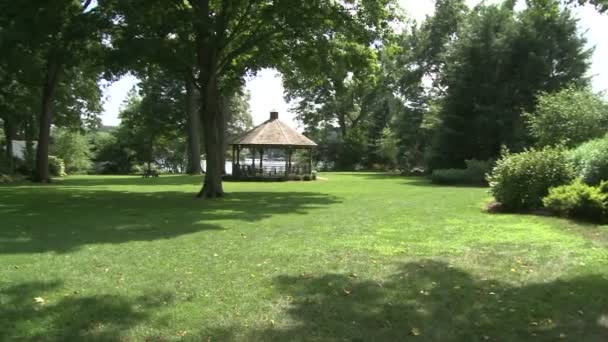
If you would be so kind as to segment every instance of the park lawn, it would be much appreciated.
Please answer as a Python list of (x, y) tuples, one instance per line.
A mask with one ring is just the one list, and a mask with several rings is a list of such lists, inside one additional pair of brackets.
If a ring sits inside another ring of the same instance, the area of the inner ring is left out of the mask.
[(295, 341), (608, 341), (608, 227), (580, 224), (557, 218), (528, 215), (487, 214), (481, 209), (489, 199), (486, 188), (434, 186), (422, 179), (367, 173), (322, 173), (323, 180), (312, 182), (266, 183), (225, 183), (228, 197), (210, 202), (194, 199), (201, 177), (165, 176), (155, 179), (121, 176), (73, 176), (45, 186), (0, 186), (0, 340), (90, 340)]

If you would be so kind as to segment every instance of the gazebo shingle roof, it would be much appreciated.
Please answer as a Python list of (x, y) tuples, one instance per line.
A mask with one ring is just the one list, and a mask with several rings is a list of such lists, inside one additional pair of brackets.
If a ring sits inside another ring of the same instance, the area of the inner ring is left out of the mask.
[(276, 146), (295, 146), (310, 147), (317, 146), (317, 144), (308, 138), (278, 119), (278, 112), (271, 112), (270, 119), (252, 129), (233, 141), (231, 145), (253, 145)]

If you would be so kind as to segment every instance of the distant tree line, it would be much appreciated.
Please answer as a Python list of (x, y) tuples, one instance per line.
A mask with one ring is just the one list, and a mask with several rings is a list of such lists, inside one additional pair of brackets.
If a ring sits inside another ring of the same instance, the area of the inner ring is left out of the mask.
[[(503, 145), (516, 152), (536, 142), (536, 135), (527, 127), (527, 113), (536, 113), (539, 94), (553, 94), (567, 88), (584, 91), (590, 83), (586, 75), (591, 54), (569, 8), (589, 2), (602, 12), (607, 9), (605, 1), (553, 0), (529, 0), (524, 11), (514, 11), (516, 0), (468, 8), (463, 0), (436, 0), (434, 14), (417, 23), (402, 16), (395, 0), (315, 1), (193, 0), (170, 2), (155, 0), (86, 0), (0, 1), (0, 119), (4, 144), (0, 167), (10, 173), (20, 169), (38, 182), (49, 182), (49, 155), (64, 154), (67, 172), (79, 172), (104, 162), (107, 172), (127, 172), (135, 165), (157, 166), (178, 172), (200, 173), (200, 155), (206, 155), (207, 171), (199, 196), (209, 198), (223, 196), (221, 177), (225, 163), (227, 142), (230, 136), (250, 127), (243, 91), (245, 77), (265, 68), (275, 68), (283, 74), (286, 95), (309, 136), (320, 143), (316, 158), (322, 167), (338, 169), (374, 168), (427, 169), (464, 166), (467, 159), (496, 159)], [(102, 85), (130, 72), (142, 82), (132, 91), (121, 112), (120, 127), (105, 132), (100, 125)], [(26, 140), (26, 160), (16, 166), (11, 141)]]

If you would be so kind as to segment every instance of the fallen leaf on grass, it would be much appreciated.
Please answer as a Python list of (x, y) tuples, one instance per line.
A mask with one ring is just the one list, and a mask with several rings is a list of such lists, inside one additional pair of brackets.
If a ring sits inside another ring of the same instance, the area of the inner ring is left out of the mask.
[(36, 303), (41, 304), (45, 304), (46, 302), (46, 300), (44, 298), (40, 297), (35, 297), (34, 300)]

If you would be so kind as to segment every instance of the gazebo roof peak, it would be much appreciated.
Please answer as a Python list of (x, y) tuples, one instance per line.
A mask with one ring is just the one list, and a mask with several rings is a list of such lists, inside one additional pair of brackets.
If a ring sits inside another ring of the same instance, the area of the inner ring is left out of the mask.
[(249, 145), (272, 146), (286, 146), (312, 147), (317, 146), (317, 144), (285, 123), (279, 120), (279, 113), (276, 111), (271, 111), (269, 120), (255, 127), (251, 130), (245, 133), (231, 143), (233, 145)]

